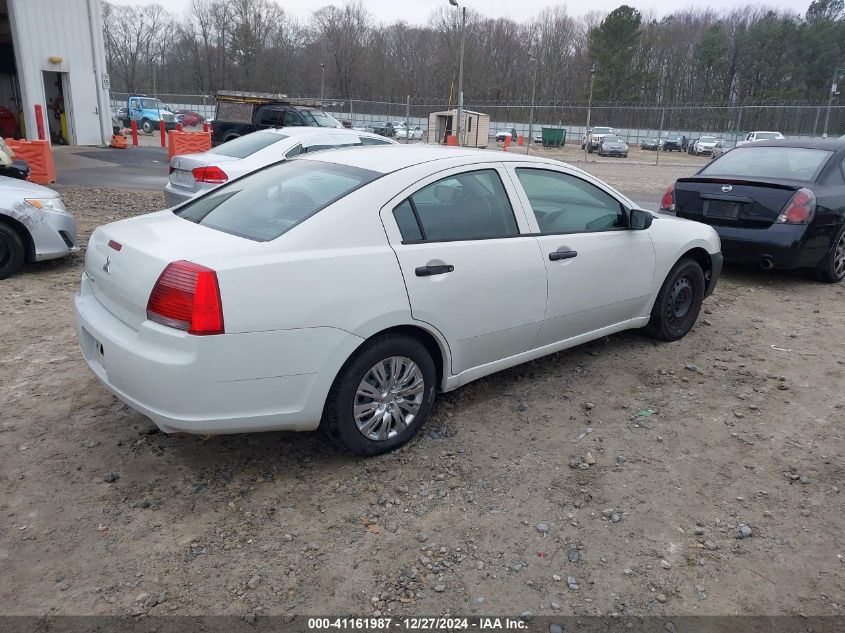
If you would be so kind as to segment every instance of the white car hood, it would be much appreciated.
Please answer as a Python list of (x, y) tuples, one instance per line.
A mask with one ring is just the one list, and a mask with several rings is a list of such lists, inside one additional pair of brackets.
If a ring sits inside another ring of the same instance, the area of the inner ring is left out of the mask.
[(45, 198), (52, 198), (59, 197), (59, 194), (53, 190), (46, 187), (22, 180), (3, 176), (0, 176), (0, 190), (5, 194), (18, 194), (22, 197)]

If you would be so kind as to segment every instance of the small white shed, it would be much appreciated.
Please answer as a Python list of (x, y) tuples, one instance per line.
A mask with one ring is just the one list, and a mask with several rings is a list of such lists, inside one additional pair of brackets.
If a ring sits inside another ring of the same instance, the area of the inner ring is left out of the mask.
[[(490, 115), (468, 110), (463, 110), (463, 118), (462, 133), (464, 146), (483, 148), (487, 147), (489, 141)], [(429, 117), (428, 136), (427, 143), (447, 144), (447, 137), (456, 133), (457, 108), (450, 110), (430, 113)]]

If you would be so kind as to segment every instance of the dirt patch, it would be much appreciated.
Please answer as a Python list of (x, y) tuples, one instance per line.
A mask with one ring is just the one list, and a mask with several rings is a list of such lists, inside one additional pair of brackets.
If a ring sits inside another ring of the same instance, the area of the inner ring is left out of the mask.
[[(331, 446), (320, 433), (214, 437), (166, 436), (106, 392), (83, 363), (73, 330), (71, 304), (84, 261), (80, 256), (33, 266), (0, 284), (0, 568), (0, 610), (5, 614), (219, 614), (344, 613), (425, 614), (486, 612), (552, 614), (843, 614), (845, 603), (843, 523), (845, 376), (845, 288), (815, 283), (804, 276), (728, 268), (694, 331), (681, 342), (661, 345), (634, 332), (609, 337), (481, 380), (439, 398), (431, 420), (418, 439), (394, 454), (362, 461)], [(63, 193), (86, 238), (96, 224), (162, 206), (160, 195), (68, 190)]]

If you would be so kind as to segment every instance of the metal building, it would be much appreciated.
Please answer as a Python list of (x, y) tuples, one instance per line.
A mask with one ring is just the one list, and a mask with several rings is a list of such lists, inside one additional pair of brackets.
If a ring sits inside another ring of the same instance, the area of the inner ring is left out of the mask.
[(0, 136), (35, 139), (41, 136), (57, 143), (76, 145), (106, 145), (111, 137), (111, 115), (108, 77), (106, 68), (101, 0), (0, 0)]

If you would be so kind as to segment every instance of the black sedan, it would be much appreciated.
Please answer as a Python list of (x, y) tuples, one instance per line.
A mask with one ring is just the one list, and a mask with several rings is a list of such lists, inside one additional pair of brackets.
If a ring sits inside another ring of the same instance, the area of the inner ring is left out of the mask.
[(838, 282), (845, 278), (845, 140), (811, 140), (757, 141), (732, 149), (701, 169), (696, 175), (679, 179), (668, 188), (661, 202), (661, 210), (711, 225), (720, 234), (724, 259), (757, 264), (764, 268), (814, 268), (825, 282)]
[(656, 138), (645, 138), (641, 140), (640, 146), (642, 150), (658, 150), (660, 145), (660, 141)]

